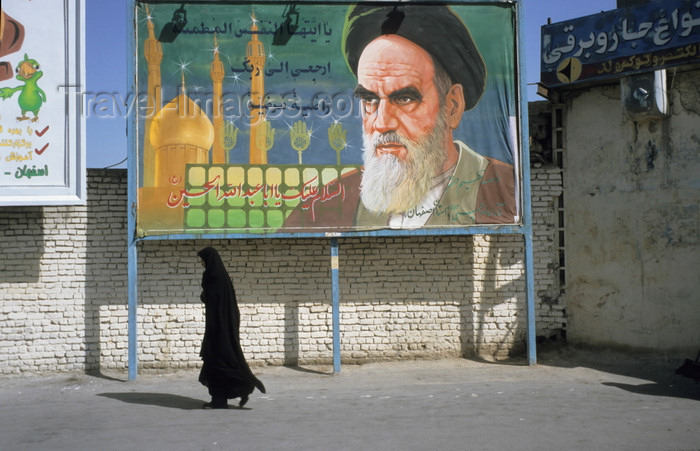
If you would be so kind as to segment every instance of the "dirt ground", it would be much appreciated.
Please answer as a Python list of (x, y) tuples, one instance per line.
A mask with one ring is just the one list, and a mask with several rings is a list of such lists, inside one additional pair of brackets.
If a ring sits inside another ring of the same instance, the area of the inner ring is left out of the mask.
[(682, 356), (637, 355), (559, 346), (539, 349), (537, 366), (530, 366), (518, 359), (501, 364), (471, 359), (421, 360), (342, 366), (340, 374), (332, 374), (332, 367), (258, 367), (253, 370), (267, 387), (266, 395), (255, 391), (246, 407), (223, 410), (203, 410), (200, 406), (209, 399), (205, 388), (197, 383), (197, 371), (139, 375), (135, 381), (127, 381), (126, 372), (100, 375), (69, 374), (0, 378), (0, 450), (15, 450), (395, 450), (700, 450), (700, 383), (673, 373), (683, 362)]

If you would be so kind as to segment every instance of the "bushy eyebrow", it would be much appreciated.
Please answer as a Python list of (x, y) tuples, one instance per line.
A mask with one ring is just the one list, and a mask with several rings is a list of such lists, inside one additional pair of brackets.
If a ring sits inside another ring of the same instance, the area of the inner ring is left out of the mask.
[(360, 84), (358, 84), (355, 88), (353, 94), (356, 97), (365, 100), (374, 99), (378, 99), (379, 97), (377, 94), (367, 89)]
[[(389, 94), (389, 99), (393, 101), (403, 97), (409, 97), (417, 101), (422, 101), (422, 95), (419, 90), (414, 87), (410, 86), (395, 91)], [(378, 94), (365, 88), (362, 85), (358, 84), (354, 90), (353, 95), (358, 98), (365, 100), (371, 100), (380, 98)]]
[(393, 101), (399, 99), (403, 97), (408, 97), (416, 101), (422, 101), (422, 95), (419, 90), (411, 86), (402, 88), (389, 94), (389, 99)]

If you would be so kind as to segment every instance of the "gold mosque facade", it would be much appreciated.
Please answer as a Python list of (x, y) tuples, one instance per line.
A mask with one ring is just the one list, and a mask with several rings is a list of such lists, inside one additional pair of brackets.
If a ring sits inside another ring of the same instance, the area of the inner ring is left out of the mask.
[[(183, 70), (179, 95), (161, 108), (161, 64), (163, 57), (162, 43), (155, 36), (153, 19), (147, 9), (148, 20), (147, 25), (148, 35), (144, 42), (144, 54), (147, 64), (147, 88), (149, 114), (144, 121), (142, 175), (141, 186), (138, 190), (139, 222), (146, 224), (158, 224), (165, 229), (182, 226), (184, 214), (183, 208), (172, 209), (167, 206), (168, 199), (185, 188), (186, 164), (227, 164), (229, 159), (224, 145), (223, 82), (225, 75), (224, 65), (219, 56), (217, 38), (214, 34), (214, 50), (210, 68), (213, 95), (212, 104), (212, 119), (208, 117), (203, 109), (187, 95)], [(254, 69), (251, 73), (251, 102), (249, 164), (267, 164), (267, 152), (270, 132), (269, 124), (264, 117), (264, 68), (266, 56), (263, 43), (258, 40), (256, 22), (254, 17), (246, 53), (247, 63)]]

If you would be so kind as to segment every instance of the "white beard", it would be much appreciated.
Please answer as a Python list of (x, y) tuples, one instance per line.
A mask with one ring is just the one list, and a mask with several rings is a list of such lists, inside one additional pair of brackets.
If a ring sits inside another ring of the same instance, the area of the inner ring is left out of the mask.
[[(406, 212), (416, 207), (432, 187), (434, 177), (439, 174), (446, 158), (446, 152), (443, 145), (447, 125), (445, 115), (440, 113), (433, 131), (426, 137), (417, 141), (410, 140), (393, 131), (382, 134), (376, 132), (369, 136), (363, 133), (363, 155), (364, 169), (361, 186), (361, 199), (365, 207), (372, 213), (389, 215)], [(396, 142), (406, 147), (407, 153), (404, 161), (391, 154), (376, 155), (375, 146), (390, 142)]]

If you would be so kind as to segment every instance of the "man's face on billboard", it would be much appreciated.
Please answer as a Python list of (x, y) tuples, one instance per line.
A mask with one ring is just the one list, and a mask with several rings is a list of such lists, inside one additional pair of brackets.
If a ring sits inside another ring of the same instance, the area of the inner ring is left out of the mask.
[[(364, 133), (369, 136), (390, 132), (394, 132), (410, 140), (417, 141), (428, 136), (433, 131), (440, 108), (438, 92), (434, 82), (434, 67), (431, 56), (415, 43), (396, 35), (386, 35), (375, 39), (364, 50), (358, 63), (358, 85), (354, 93), (361, 99), (363, 127)], [(400, 143), (391, 142), (379, 145), (375, 150), (378, 157), (386, 153), (391, 154), (402, 160), (407, 157), (407, 149)]]
[(435, 84), (433, 62), (428, 53), (412, 42), (397, 36), (390, 35), (377, 38), (369, 44), (362, 54), (358, 67), (358, 85), (354, 93), (361, 99), (363, 124), (363, 156), (364, 168), (361, 191), (362, 202), (370, 212), (383, 214), (404, 213), (416, 207), (433, 185), (433, 179), (442, 169), (446, 161), (446, 149), (451, 145), (451, 135)]

